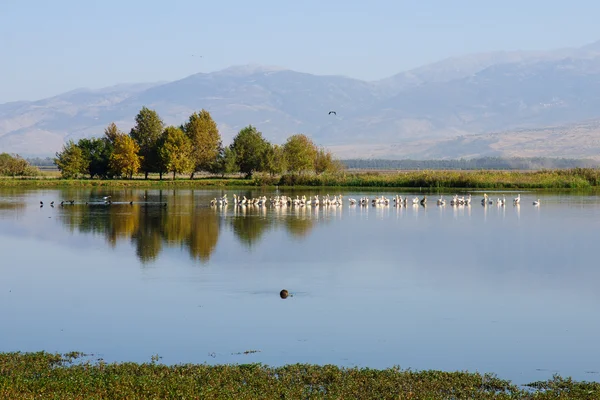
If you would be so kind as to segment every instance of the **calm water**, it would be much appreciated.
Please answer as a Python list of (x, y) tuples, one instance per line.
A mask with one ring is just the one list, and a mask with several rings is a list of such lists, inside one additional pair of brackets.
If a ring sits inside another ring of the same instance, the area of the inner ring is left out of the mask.
[[(523, 192), (520, 207), (513, 207), (509, 193), (506, 207), (480, 205), (482, 194), (475, 191), (471, 207), (438, 207), (432, 195), (426, 207), (350, 207), (347, 202), (342, 207), (241, 209), (210, 207), (208, 201), (224, 193), (257, 196), (263, 192), (206, 190), (5, 190), (0, 190), (0, 351), (84, 351), (109, 361), (148, 361), (157, 353), (165, 363), (232, 363), (261, 362), (273, 365), (301, 362), (349, 366), (390, 367), (494, 372), (517, 383), (549, 378), (554, 372), (580, 380), (600, 380), (599, 261), (600, 200), (597, 196), (541, 195)], [(344, 192), (345, 198), (396, 194), (387, 192)], [(72, 200), (76, 204), (50, 207), (50, 201)], [(284, 287), (294, 295), (282, 301), (278, 295)], [(113, 205), (103, 205), (101, 198), (112, 194)], [(539, 208), (531, 204), (539, 196), (543, 202)], [(250, 350), (260, 351), (251, 355), (235, 354)], [(286, 192), (311, 195), (318, 191)]]

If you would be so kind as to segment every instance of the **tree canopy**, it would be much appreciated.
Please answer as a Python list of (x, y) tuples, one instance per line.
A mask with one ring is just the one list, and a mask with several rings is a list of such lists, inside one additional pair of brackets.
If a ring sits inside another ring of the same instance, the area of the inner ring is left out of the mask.
[(175, 179), (176, 173), (189, 173), (194, 167), (194, 163), (191, 156), (192, 150), (192, 145), (190, 140), (180, 128), (172, 126), (168, 126), (164, 131), (159, 148), (159, 158), (166, 171), (173, 173), (173, 179)]
[(139, 156), (140, 148), (139, 146), (130, 136), (122, 134), (117, 136), (115, 140), (114, 149), (110, 157), (109, 165), (112, 172), (115, 176), (125, 176), (131, 179), (135, 173), (137, 173), (140, 168), (143, 161), (143, 156)]
[(56, 153), (55, 163), (60, 171), (62, 176), (65, 178), (76, 178), (87, 170), (89, 161), (87, 160), (81, 147), (75, 144), (73, 140), (70, 140), (63, 145), (62, 151)]
[(230, 147), (233, 152), (235, 153), (237, 166), (240, 172), (244, 173), (247, 177), (251, 177), (255, 171), (260, 171), (264, 165), (264, 156), (270, 145), (263, 137), (261, 132), (259, 132), (254, 126), (250, 125), (239, 131)]
[(302, 172), (314, 169), (316, 156), (317, 156), (317, 148), (309, 137), (303, 134), (296, 134), (289, 137), (284, 145), (284, 153), (288, 171), (293, 172)]
[(128, 134), (122, 133), (114, 122), (109, 124), (101, 137), (83, 138), (76, 143), (71, 140), (64, 145), (61, 152), (57, 152), (54, 162), (59, 168), (64, 178), (72, 178), (87, 174), (92, 178), (133, 177), (138, 171), (143, 172), (146, 179), (149, 173), (158, 172), (161, 180), (164, 172), (170, 172), (174, 175), (191, 173), (190, 179), (194, 179), (194, 172), (201, 171), (222, 175), (240, 173), (249, 178), (256, 172), (267, 173), (272, 176), (288, 173), (304, 173), (312, 171), (318, 174), (339, 171), (344, 165), (335, 159), (330, 151), (317, 147), (307, 135), (301, 134), (291, 135), (283, 145), (271, 144), (255, 126), (249, 125), (239, 131), (229, 146), (224, 146), (216, 124), (208, 111), (194, 112), (184, 124), (163, 128), (164, 124), (156, 111), (143, 107), (135, 117), (135, 125)]
[(164, 124), (157, 112), (146, 107), (143, 107), (135, 118), (136, 123), (129, 133), (131, 137), (139, 147), (139, 154), (141, 158), (141, 163), (140, 168), (145, 174), (147, 180), (149, 172), (161, 172), (156, 169), (159, 165), (158, 148), (158, 144), (164, 129)]
[(221, 137), (216, 124), (208, 111), (202, 109), (199, 113), (195, 112), (190, 116), (188, 122), (183, 126), (183, 130), (190, 140), (191, 147), (191, 151), (189, 156), (193, 164), (191, 179), (193, 176), (194, 172), (203, 170), (210, 171), (217, 159), (221, 147)]

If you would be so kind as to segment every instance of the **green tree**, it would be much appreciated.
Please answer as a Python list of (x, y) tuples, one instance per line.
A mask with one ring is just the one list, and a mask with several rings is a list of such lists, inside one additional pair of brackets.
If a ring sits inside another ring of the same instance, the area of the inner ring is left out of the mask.
[(193, 163), (191, 158), (192, 146), (190, 140), (181, 129), (173, 126), (169, 126), (165, 130), (162, 137), (159, 149), (159, 158), (166, 171), (173, 173), (173, 179), (175, 179), (176, 173), (189, 173), (193, 168)]
[(275, 145), (271, 145), (266, 151), (264, 160), (265, 164), (263, 169), (269, 172), (272, 176), (283, 173), (286, 168), (286, 163), (284, 150), (283, 146)]
[(234, 173), (239, 171), (236, 162), (236, 156), (234, 151), (229, 147), (224, 147), (226, 148), (221, 148), (218, 156), (216, 161), (213, 166), (210, 170), (213, 174), (220, 174), (222, 178), (227, 174)]
[(317, 152), (315, 158), (314, 166), (316, 174), (328, 173), (332, 173), (339, 172), (343, 167), (340, 161), (334, 158), (331, 151), (325, 149), (321, 147)]
[(237, 157), (235, 151), (229, 147), (225, 147), (222, 158), (223, 162), (223, 174), (229, 174), (239, 172), (239, 169), (237, 163)]
[(216, 124), (208, 111), (202, 109), (199, 113), (195, 112), (190, 116), (188, 122), (183, 126), (183, 130), (190, 140), (192, 148), (191, 157), (193, 164), (193, 168), (190, 179), (193, 179), (194, 173), (201, 170), (209, 171), (213, 168), (222, 147), (221, 137)]
[(140, 149), (138, 144), (128, 135), (121, 134), (116, 137), (114, 145), (114, 149), (110, 157), (109, 167), (115, 176), (126, 176), (130, 179), (132, 179), (133, 175), (139, 171), (143, 160), (143, 156), (139, 156), (138, 153)]
[(110, 156), (112, 152), (112, 146), (109, 141), (104, 138), (90, 138), (92, 139), (83, 138), (78, 141), (77, 146), (81, 149), (86, 160), (87, 168), (87, 172), (90, 176), (90, 178), (94, 178), (94, 176), (105, 177), (109, 174), (109, 166)]
[(164, 129), (164, 124), (156, 111), (143, 107), (135, 118), (136, 124), (130, 131), (130, 135), (139, 147), (139, 154), (142, 160), (140, 168), (145, 174), (147, 180), (149, 172), (159, 172), (159, 164), (158, 147), (160, 139)]
[(114, 122), (110, 123), (106, 129), (105, 127), (104, 135), (104, 139), (106, 139), (110, 144), (114, 146), (114, 144), (118, 136), (124, 134), (118, 128)]
[(87, 171), (88, 163), (81, 148), (70, 139), (63, 147), (62, 151), (56, 153), (55, 163), (60, 171), (63, 178), (75, 178), (81, 174), (83, 174)]
[(39, 174), (39, 169), (32, 166), (29, 162), (18, 155), (13, 156), (7, 153), (2, 153), (0, 156), (0, 175), (13, 176), (35, 176)]
[(231, 150), (235, 153), (237, 166), (239, 171), (245, 174), (247, 178), (250, 178), (255, 171), (260, 171), (264, 165), (264, 157), (266, 152), (270, 145), (262, 136), (261, 132), (251, 125), (242, 129), (236, 136), (230, 146)]
[(286, 159), (287, 170), (294, 173), (297, 172), (301, 172), (309, 170), (313, 170), (317, 152), (317, 149), (312, 140), (303, 134), (297, 134), (289, 137), (284, 145), (285, 161)]

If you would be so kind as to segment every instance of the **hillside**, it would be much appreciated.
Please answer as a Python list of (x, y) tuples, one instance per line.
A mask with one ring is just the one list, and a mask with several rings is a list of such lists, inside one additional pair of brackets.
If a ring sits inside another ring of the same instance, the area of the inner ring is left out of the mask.
[[(257, 126), (269, 140), (281, 143), (291, 134), (301, 132), (310, 135), (317, 143), (326, 145), (344, 157), (370, 157), (377, 153), (386, 157), (442, 157), (507, 154), (522, 156), (545, 151), (571, 157), (595, 156), (598, 131), (586, 122), (600, 117), (600, 41), (583, 47), (544, 52), (504, 52), (468, 55), (444, 60), (374, 82), (367, 82), (341, 76), (321, 76), (278, 68), (252, 65), (233, 67), (211, 73), (199, 73), (174, 82), (121, 85), (99, 90), (79, 89), (40, 101), (0, 104), (0, 151), (33, 156), (51, 155), (61, 147), (65, 140), (100, 135), (108, 124), (114, 121), (126, 132), (130, 129), (136, 114), (143, 105), (156, 109), (167, 124), (180, 124), (194, 111), (204, 108), (210, 111), (219, 126), (226, 144), (239, 129), (249, 124)], [(329, 110), (337, 110), (337, 116), (327, 114)], [(546, 138), (542, 146), (535, 142)]]

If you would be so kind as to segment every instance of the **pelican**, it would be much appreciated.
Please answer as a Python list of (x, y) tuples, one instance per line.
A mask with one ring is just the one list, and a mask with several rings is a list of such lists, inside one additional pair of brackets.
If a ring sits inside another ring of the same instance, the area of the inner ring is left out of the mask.
[(536, 206), (540, 205), (540, 199), (535, 200), (537, 201), (533, 201), (533, 205)]
[(515, 205), (520, 203), (520, 195), (519, 193), (517, 197), (513, 199), (513, 202)]

